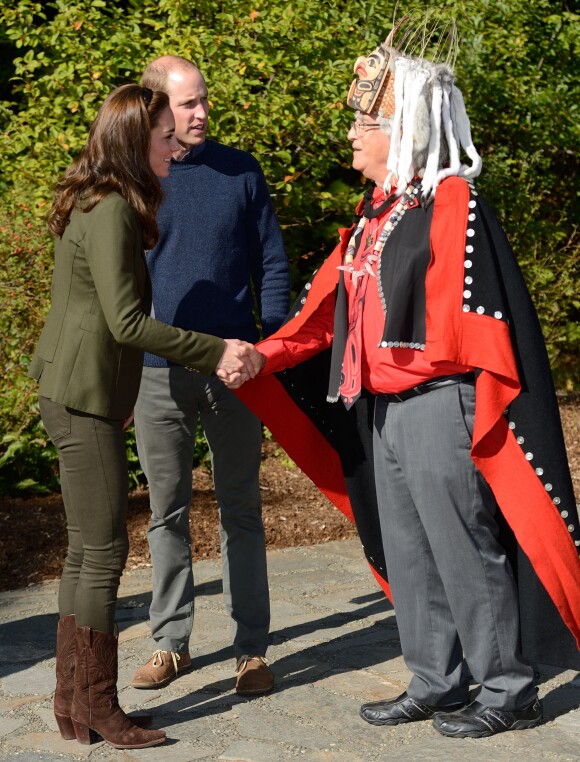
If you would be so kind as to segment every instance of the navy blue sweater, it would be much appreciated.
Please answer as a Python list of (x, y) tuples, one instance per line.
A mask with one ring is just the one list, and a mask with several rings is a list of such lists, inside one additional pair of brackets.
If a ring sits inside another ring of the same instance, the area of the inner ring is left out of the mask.
[[(288, 313), (290, 278), (281, 233), (259, 163), (251, 154), (207, 140), (201, 150), (193, 151), (180, 162), (172, 162), (169, 177), (161, 180), (165, 200), (157, 217), (161, 236), (158, 245), (146, 255), (152, 279), (154, 314), (157, 319), (172, 325), (225, 338), (237, 338), (253, 342), (258, 340), (259, 334), (253, 313), (252, 282), (261, 320), (263, 335), (268, 336), (280, 326)], [(155, 355), (145, 354), (145, 365), (166, 367), (172, 363)]]

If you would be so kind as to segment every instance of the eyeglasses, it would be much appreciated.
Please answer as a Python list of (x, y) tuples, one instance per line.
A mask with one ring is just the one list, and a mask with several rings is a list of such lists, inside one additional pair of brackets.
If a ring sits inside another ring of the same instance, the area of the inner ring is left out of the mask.
[(146, 108), (150, 106), (153, 96), (153, 90), (147, 87), (141, 87), (141, 95), (144, 102)]
[(380, 125), (376, 123), (372, 123), (366, 122), (360, 120), (356, 120), (351, 122), (350, 129), (353, 130), (356, 136), (359, 137), (363, 134), (365, 130), (380, 129)]

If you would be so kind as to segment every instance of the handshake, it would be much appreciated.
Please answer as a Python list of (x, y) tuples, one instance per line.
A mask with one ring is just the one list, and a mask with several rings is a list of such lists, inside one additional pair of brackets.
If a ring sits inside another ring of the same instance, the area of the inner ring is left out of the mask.
[(215, 369), (215, 373), (229, 389), (238, 389), (248, 380), (255, 377), (264, 366), (266, 359), (252, 344), (236, 339), (225, 339), (225, 349)]

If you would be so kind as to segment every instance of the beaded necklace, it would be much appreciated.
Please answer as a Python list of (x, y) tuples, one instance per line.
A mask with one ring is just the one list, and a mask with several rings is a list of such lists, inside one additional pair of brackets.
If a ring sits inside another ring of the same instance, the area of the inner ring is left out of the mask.
[(355, 270), (354, 261), (356, 254), (358, 237), (362, 232), (368, 220), (366, 214), (361, 217), (348, 243), (344, 259), (344, 264), (337, 268), (350, 273), (355, 288), (360, 277), (366, 274), (376, 277), (372, 267), (379, 258), (387, 240), (404, 215), (409, 206), (416, 206), (416, 197), (420, 191), (420, 180), (414, 180), (408, 186), (391, 213), (377, 239), (373, 249), (373, 253), (368, 256), (361, 270)]

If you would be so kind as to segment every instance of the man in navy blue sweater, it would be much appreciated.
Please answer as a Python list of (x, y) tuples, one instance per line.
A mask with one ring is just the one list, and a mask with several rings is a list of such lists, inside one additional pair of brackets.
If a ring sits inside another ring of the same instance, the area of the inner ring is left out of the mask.
[[(198, 417), (210, 447), (215, 488), (219, 509), (224, 599), (232, 620), (238, 694), (255, 695), (271, 691), (275, 680), (265, 658), (270, 618), (265, 543), (258, 478), (261, 455), (261, 423), (217, 377), (193, 373), (153, 355), (147, 355), (135, 416), (139, 458), (149, 482), (152, 517), (148, 533), (153, 569), (153, 590), (150, 618), (156, 650), (145, 666), (136, 672), (131, 685), (140, 688), (159, 688), (190, 666), (189, 641), (193, 624), (194, 598), (189, 518), (192, 484), (191, 472)], [(289, 304), (289, 273), (280, 230), (259, 163), (249, 154), (206, 139), (209, 104), (206, 84), (199, 70), (187, 60), (171, 55), (153, 61), (144, 71), (142, 85), (168, 93), (181, 149), (172, 162), (168, 179), (162, 181), (165, 199), (158, 217), (160, 241), (147, 257), (153, 283), (153, 309), (156, 318), (169, 324), (222, 337), (255, 343), (260, 336), (253, 314), (253, 288), (265, 337), (277, 330), (287, 315)]]

